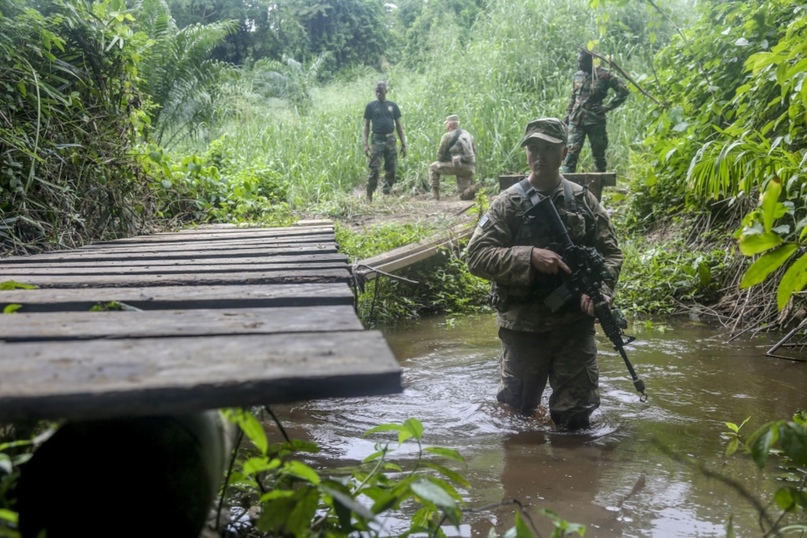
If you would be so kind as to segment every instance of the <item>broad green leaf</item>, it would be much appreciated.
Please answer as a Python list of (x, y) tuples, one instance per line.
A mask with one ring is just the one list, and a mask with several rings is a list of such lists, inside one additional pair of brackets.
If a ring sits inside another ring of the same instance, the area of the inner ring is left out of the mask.
[(736, 433), (739, 432), (740, 427), (734, 423), (729, 422), (725, 422), (725, 425), (732, 431)]
[(244, 433), (255, 445), (261, 454), (265, 455), (268, 450), (268, 441), (265, 430), (260, 422), (250, 413), (242, 409), (231, 409), (224, 413), (227, 418), (238, 425)]
[(804, 429), (794, 423), (785, 422), (779, 427), (780, 444), (786, 456), (799, 466), (807, 466), (807, 434)]
[(770, 452), (770, 450), (776, 441), (778, 436), (775, 428), (768, 424), (761, 429), (761, 433), (752, 444), (751, 449), (752, 458), (760, 469), (766, 465)]
[(18, 514), (16, 512), (6, 509), (0, 508), (0, 521), (5, 521), (15, 525), (17, 525), (19, 520)]
[(790, 266), (783, 276), (779, 284), (777, 291), (777, 306), (780, 311), (785, 307), (792, 294), (792, 293), (802, 291), (807, 283), (807, 254), (804, 254)]
[(456, 504), (455, 500), (441, 488), (435, 484), (427, 480), (421, 480), (411, 485), (412, 491), (419, 497), (422, 499), (433, 503), (437, 506), (443, 508), (455, 508)]
[(20, 304), (13, 303), (6, 305), (3, 309), (3, 314), (11, 314), (16, 312), (24, 306)]
[(740, 442), (738, 438), (733, 438), (728, 443), (724, 453), (725, 456), (728, 457), (732, 455), (736, 452), (739, 447)]
[(467, 479), (463, 476), (457, 472), (447, 468), (443, 466), (432, 462), (425, 461), (421, 463), (426, 467), (433, 469), (454, 482), (463, 486), (463, 487), (470, 488), (471, 486)]
[(790, 487), (784, 487), (777, 490), (774, 497), (774, 500), (777, 506), (782, 510), (787, 512), (792, 511), (795, 506), (795, 501), (792, 488)]
[(306, 487), (296, 492), (294, 505), (287, 517), (285, 524), (286, 530), (296, 536), (302, 537), (312, 535), (309, 530), (311, 523), (315, 516), (317, 508), (319, 504), (319, 492), (316, 488), (310, 487)]
[(278, 499), (290, 498), (296, 493), (292, 490), (280, 489), (274, 489), (266, 493), (261, 496), (260, 499), (261, 502), (265, 502), (274, 501)]
[(395, 424), (382, 424), (366, 431), (363, 435), (365, 437), (371, 434), (376, 433), (392, 431), (400, 432), (405, 428), (401, 425)]
[(245, 461), (242, 466), (244, 472), (250, 475), (253, 475), (261, 472), (265, 472), (279, 467), (281, 463), (279, 459), (270, 459), (266, 457), (257, 457), (253, 458), (250, 458)]
[(283, 467), (284, 472), (305, 480), (315, 485), (321, 483), (321, 478), (315, 470), (309, 466), (297, 460), (288, 460)]
[(11, 474), (13, 468), (10, 456), (4, 453), (0, 453), (0, 471), (6, 474)]
[(766, 253), (757, 259), (746, 271), (740, 283), (740, 288), (743, 289), (753, 286), (762, 282), (773, 272), (780, 268), (791, 256), (798, 248), (797, 244), (788, 243)]
[(516, 515), (514, 528), (515, 530), (515, 538), (533, 538), (533, 535), (530, 529), (523, 520), (520, 513), (517, 510)]
[(761, 213), (763, 224), (765, 232), (769, 232), (776, 217), (777, 209), (780, 204), (779, 200), (782, 190), (782, 185), (781, 180), (777, 177), (773, 177), (768, 183), (762, 196)]
[(424, 450), (428, 452), (460, 462), (465, 462), (464, 457), (456, 450), (443, 447), (438, 447), (435, 446), (431, 447), (426, 447)]
[(277, 534), (281, 534), (286, 532), (286, 524), (289, 514), (296, 504), (296, 500), (290, 497), (275, 499), (263, 504), (262, 509), (262, 513), (257, 522), (258, 529), (265, 532), (272, 531)]
[(409, 418), (402, 424), (411, 437), (413, 437), (418, 440), (421, 440), (424, 429), (422, 423), (418, 419), (414, 418)]
[(322, 490), (333, 498), (335, 504), (338, 504), (351, 511), (359, 515), (366, 520), (370, 520), (374, 519), (373, 513), (365, 506), (349, 495), (347, 489), (335, 489), (332, 484), (329, 486), (325, 485), (321, 486)]
[(759, 234), (746, 235), (742, 235), (739, 240), (739, 247), (741, 252), (748, 257), (768, 250), (781, 244), (784, 240), (778, 235), (771, 232), (764, 232)]

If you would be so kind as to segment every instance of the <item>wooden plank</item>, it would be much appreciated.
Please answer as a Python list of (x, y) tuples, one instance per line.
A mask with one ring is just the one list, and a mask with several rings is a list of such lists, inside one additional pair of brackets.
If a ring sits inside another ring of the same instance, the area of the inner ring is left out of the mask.
[[(348, 264), (348, 258), (344, 254), (336, 253), (329, 253), (315, 254), (306, 253), (298, 255), (274, 255), (249, 257), (201, 258), (167, 259), (163, 258), (149, 259), (135, 258), (122, 260), (118, 259), (89, 260), (83, 259), (43, 260), (33, 256), (27, 263), (12, 264), (16, 267), (23, 267), (27, 270), (32, 269), (50, 269), (57, 270), (70, 267), (74, 268), (91, 267), (120, 267), (124, 265), (128, 267), (180, 267), (210, 265), (214, 264), (223, 265), (269, 265), (294, 263), (318, 266), (324, 263), (337, 263)], [(11, 264), (4, 265), (0, 259), (0, 271), (8, 269)]]
[(67, 340), (100, 338), (113, 339), (124, 338), (210, 336), (244, 334), (268, 334), (310, 332), (314, 326), (322, 332), (343, 331), (361, 331), (363, 328), (351, 305), (318, 305), (304, 307), (264, 308), (143, 311), (125, 311), (16, 314), (4, 317), (1, 324), (0, 341), (10, 342)]
[(173, 248), (168, 251), (156, 249), (125, 251), (60, 251), (24, 257), (12, 257), (0, 259), (0, 265), (24, 265), (33, 263), (71, 261), (113, 261), (136, 260), (172, 260), (230, 258), (243, 257), (298, 256), (338, 253), (335, 242), (330, 244), (318, 244), (307, 247), (261, 248), (252, 247), (244, 248), (227, 248), (217, 249), (213, 248), (201, 250), (197, 248)]
[(94, 246), (110, 246), (134, 244), (186, 242), (207, 242), (228, 241), (242, 239), (268, 241), (292, 240), (296, 242), (310, 242), (312, 237), (333, 236), (334, 230), (333, 226), (324, 226), (322, 227), (280, 228), (269, 228), (241, 229), (237, 231), (197, 232), (174, 232), (135, 236), (107, 241), (99, 241), (85, 247), (90, 248)]
[(439, 254), (440, 250), (446, 248), (455, 248), (458, 242), (471, 237), (475, 226), (471, 226), (456, 232), (452, 237), (410, 244), (377, 256), (356, 262), (354, 266), (354, 273), (367, 280), (372, 280), (378, 276), (378, 271), (391, 272), (407, 267)]
[(187, 235), (204, 235), (219, 234), (223, 235), (230, 234), (258, 234), (279, 236), (288, 235), (294, 236), (312, 233), (333, 233), (335, 228), (333, 222), (329, 220), (323, 220), (319, 221), (304, 221), (307, 222), (317, 222), (320, 224), (306, 225), (304, 226), (295, 224), (285, 227), (260, 227), (225, 225), (203, 225), (193, 228), (188, 228), (172, 231), (162, 231), (151, 234), (147, 234), (132, 237), (159, 236), (176, 235), (180, 234)]
[(245, 272), (233, 272), (193, 274), (103, 275), (86, 276), (82, 275), (27, 275), (23, 272), (16, 274), (5, 274), (6, 278), (44, 288), (87, 287), (129, 287), (152, 286), (210, 286), (232, 284), (247, 284), (258, 285), (288, 283), (319, 282), (349, 282), (351, 275), (348, 268), (336, 268), (332, 269), (309, 269)]
[(177, 275), (215, 273), (224, 273), (228, 271), (251, 272), (286, 271), (348, 268), (344, 261), (330, 261), (315, 263), (275, 263), (243, 264), (222, 264), (192, 265), (178, 264), (170, 266), (163, 265), (131, 266), (124, 264), (89, 265), (81, 267), (67, 267), (55, 264), (43, 267), (18, 266), (18, 265), (6, 267), (0, 265), (0, 279), (9, 279), (13, 280), (28, 279), (37, 276), (99, 276), (130, 275), (134, 276), (143, 275)]
[(374, 395), (401, 392), (401, 370), (381, 333), (377, 331), (364, 331), (203, 337), (74, 341), (45, 346), (40, 343), (0, 343), (0, 362), (3, 374), (0, 378), (0, 422), (58, 418), (85, 419), (132, 415), (178, 414), (223, 407), (283, 403), (318, 398)]
[(245, 238), (221, 239), (212, 241), (192, 240), (159, 241), (141, 242), (128, 242), (97, 244), (83, 246), (75, 250), (82, 251), (101, 251), (105, 252), (124, 251), (168, 251), (178, 248), (185, 250), (201, 250), (231, 248), (256, 248), (260, 247), (271, 248), (281, 248), (285, 246), (301, 246), (319, 244), (330, 244), (335, 242), (333, 234), (308, 235), (303, 238), (286, 237), (282, 238)]
[(268, 307), (303, 306), (320, 304), (327, 305), (353, 305), (354, 296), (348, 287), (342, 283), (311, 283), (301, 284), (276, 284), (269, 286), (234, 285), (197, 287), (179, 286), (152, 287), (59, 289), (0, 290), (0, 311), (10, 304), (23, 304), (22, 312), (69, 311), (86, 311), (96, 305), (114, 301), (145, 310)]

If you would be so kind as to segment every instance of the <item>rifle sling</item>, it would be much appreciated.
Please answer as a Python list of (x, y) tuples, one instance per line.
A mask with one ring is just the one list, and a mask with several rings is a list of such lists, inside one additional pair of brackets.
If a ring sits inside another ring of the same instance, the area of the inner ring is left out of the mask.
[(450, 150), (457, 142), (462, 132), (460, 128), (454, 130), (452, 138), (447, 146), (443, 155), (442, 156), (442, 162), (447, 162), (451, 160), (449, 154), (450, 156)]

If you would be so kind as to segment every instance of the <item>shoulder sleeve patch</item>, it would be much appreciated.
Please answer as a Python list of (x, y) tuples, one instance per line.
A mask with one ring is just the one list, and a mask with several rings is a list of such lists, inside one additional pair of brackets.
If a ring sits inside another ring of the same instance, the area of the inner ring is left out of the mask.
[(489, 217), (487, 213), (486, 212), (483, 216), (478, 222), (477, 226), (483, 230), (485, 230), (490, 227), (491, 223)]

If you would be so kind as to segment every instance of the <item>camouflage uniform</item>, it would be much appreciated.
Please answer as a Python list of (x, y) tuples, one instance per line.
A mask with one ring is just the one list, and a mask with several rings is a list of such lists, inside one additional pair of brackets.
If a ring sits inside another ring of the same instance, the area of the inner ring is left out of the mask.
[[(593, 74), (580, 70), (574, 76), (572, 94), (567, 107), (568, 141), (569, 150), (561, 172), (570, 173), (575, 172), (580, 152), (587, 135), (588, 137), (597, 172), (606, 172), (607, 166), (605, 154), (608, 144), (606, 125), (606, 113), (620, 106), (629, 97), (629, 91), (623, 81), (601, 67), (593, 67)], [(602, 105), (609, 89), (614, 89), (615, 95), (607, 105)]]
[[(396, 123), (401, 117), (401, 113), (397, 104), (389, 100), (377, 101), (369, 102), (365, 109), (364, 116), (365, 121), (372, 124), (372, 134), (369, 142), (370, 152), (368, 164), (370, 170), (367, 185), (367, 194), (370, 199), (377, 187), (382, 161), (384, 165), (384, 182), (381, 189), (384, 194), (390, 194), (396, 179), (397, 164), (396, 137), (395, 133)], [(401, 144), (405, 145), (403, 139)]]
[[(590, 414), (599, 406), (597, 354), (593, 318), (581, 310), (578, 298), (571, 299), (559, 312), (552, 313), (543, 300), (562, 283), (561, 277), (538, 272), (530, 265), (531, 250), (536, 247), (562, 252), (561, 243), (550, 234), (548, 227), (524, 223), (523, 190), (515, 185), (497, 197), (479, 223), (468, 246), (467, 263), (471, 273), (495, 282), (504, 304), (499, 306), (498, 322), (503, 351), (500, 361), (501, 379), (497, 399), (524, 414), (531, 414), (539, 404), (548, 379), (552, 392), (549, 403), (551, 417), (558, 426), (574, 429), (587, 426)], [(607, 213), (588, 190), (564, 179), (550, 195), (575, 244), (594, 247), (602, 254), (611, 278), (603, 292), (610, 296), (618, 278), (623, 257)], [(571, 194), (575, 202), (567, 201), (567, 194)]]
[(371, 139), (369, 165), (370, 172), (368, 177), (367, 188), (368, 195), (373, 193), (377, 188), (380, 171), (383, 159), (384, 169), (384, 182), (382, 188), (383, 194), (390, 194), (392, 188), (395, 182), (397, 166), (397, 158), (396, 139), (394, 133), (384, 134), (379, 134), (373, 133)]
[[(476, 148), (473, 136), (464, 129), (458, 129), (444, 134), (441, 139), (437, 154), (437, 161), (430, 164), (429, 169), (429, 178), (432, 191), (439, 199), (440, 181), (440, 175), (455, 175), (457, 182), (457, 189), (461, 199), (473, 199), (475, 193), (471, 192), (475, 173), (475, 160)], [(459, 135), (455, 142), (451, 144), (457, 130), (459, 130)], [(458, 161), (455, 165), (454, 157), (458, 157)]]

